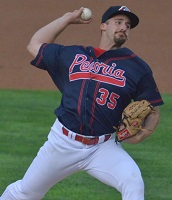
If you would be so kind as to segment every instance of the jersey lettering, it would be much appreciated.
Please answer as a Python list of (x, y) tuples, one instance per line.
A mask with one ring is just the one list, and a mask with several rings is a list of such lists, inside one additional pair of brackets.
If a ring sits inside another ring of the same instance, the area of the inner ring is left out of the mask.
[(81, 54), (77, 54), (69, 69), (69, 77), (70, 81), (73, 81), (81, 79), (90, 79), (114, 85), (120, 87), (124, 87), (126, 83), (126, 78), (124, 75), (125, 71), (120, 69), (116, 69), (116, 64), (112, 62), (112, 66), (110, 66), (102, 62), (91, 62), (87, 60), (87, 56)]
[(96, 102), (100, 105), (102, 106), (106, 104), (107, 104), (107, 106), (108, 108), (113, 110), (113, 108), (114, 110), (117, 104), (117, 98), (118, 100), (120, 96), (117, 94), (113, 92), (109, 95), (109, 91), (108, 90), (104, 88), (100, 88), (99, 91), (101, 93), (99, 98), (96, 98)]
[(101, 92), (100, 98), (98, 98), (96, 99), (97, 103), (101, 105), (105, 105), (107, 101), (108, 95), (109, 97), (109, 91), (107, 89), (101, 88), (99, 90), (100, 94)]

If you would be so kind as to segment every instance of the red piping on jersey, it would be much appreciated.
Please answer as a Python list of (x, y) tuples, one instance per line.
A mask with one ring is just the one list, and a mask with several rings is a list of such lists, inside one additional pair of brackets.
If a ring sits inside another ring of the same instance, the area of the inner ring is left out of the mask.
[(47, 45), (48, 44), (43, 44), (42, 49), (40, 53), (40, 55), (37, 62), (36, 61), (36, 65), (37, 67), (40, 63), (43, 57), (43, 53), (44, 49)]
[(128, 56), (118, 57), (114, 58), (114, 57), (107, 60), (105, 63), (106, 64), (111, 61), (114, 60), (121, 60), (128, 59), (132, 58), (136, 56), (135, 54), (132, 54)]
[[(83, 80), (81, 88), (79, 97), (78, 102), (78, 114), (81, 115), (81, 103), (83, 94), (84, 88), (86, 81), (87, 80)], [(82, 125), (81, 123), (80, 127), (81, 135), (82, 133)]]
[[(79, 97), (78, 100), (78, 114), (81, 115), (81, 106), (83, 93), (86, 81), (86, 79), (84, 79), (82, 83), (82, 84)], [(81, 135), (82, 133), (82, 125), (81, 123), (80, 127)], [(91, 58), (90, 61), (91, 63), (91, 60), (94, 58)]]
[(162, 99), (156, 99), (158, 100), (153, 100), (149, 102), (152, 104), (162, 102)]
[(81, 105), (82, 97), (84, 89), (84, 88), (86, 81), (87, 80), (83, 80), (80, 93), (78, 101), (78, 112), (80, 116), (81, 114)]
[(90, 126), (91, 128), (94, 118), (94, 116), (96, 104), (96, 98), (97, 94), (100, 84), (100, 83), (99, 81), (96, 85), (95, 91), (94, 92), (94, 96), (92, 106), (92, 115), (90, 121)]

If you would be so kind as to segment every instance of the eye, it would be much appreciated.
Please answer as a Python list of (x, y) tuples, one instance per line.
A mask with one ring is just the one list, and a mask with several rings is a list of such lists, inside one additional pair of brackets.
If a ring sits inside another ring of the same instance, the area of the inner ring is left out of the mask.
[(130, 26), (132, 25), (128, 24), (126, 25), (127, 29), (130, 29), (132, 27)]
[(115, 21), (116, 24), (119, 25), (121, 24), (121, 21)]

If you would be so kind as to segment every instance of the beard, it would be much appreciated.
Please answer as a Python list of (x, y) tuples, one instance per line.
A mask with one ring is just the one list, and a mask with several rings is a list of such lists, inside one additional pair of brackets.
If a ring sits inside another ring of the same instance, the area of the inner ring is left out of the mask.
[(114, 42), (115, 42), (117, 46), (121, 46), (125, 43), (127, 39), (125, 38), (114, 38)]
[(123, 37), (118, 37), (114, 36), (114, 41), (117, 47), (121, 47), (128, 39), (127, 40), (127, 36)]

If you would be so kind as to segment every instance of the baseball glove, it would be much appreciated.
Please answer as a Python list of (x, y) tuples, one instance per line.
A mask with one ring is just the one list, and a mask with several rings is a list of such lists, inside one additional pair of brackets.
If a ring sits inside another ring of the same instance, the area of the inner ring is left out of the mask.
[(142, 101), (136, 101), (129, 104), (124, 110), (122, 114), (122, 119), (120, 124), (117, 130), (116, 139), (116, 141), (120, 142), (124, 140), (137, 134), (139, 130), (143, 129), (142, 128), (142, 124), (143, 124), (146, 117), (153, 112), (153, 107), (149, 102), (145, 100), (140, 100)]

